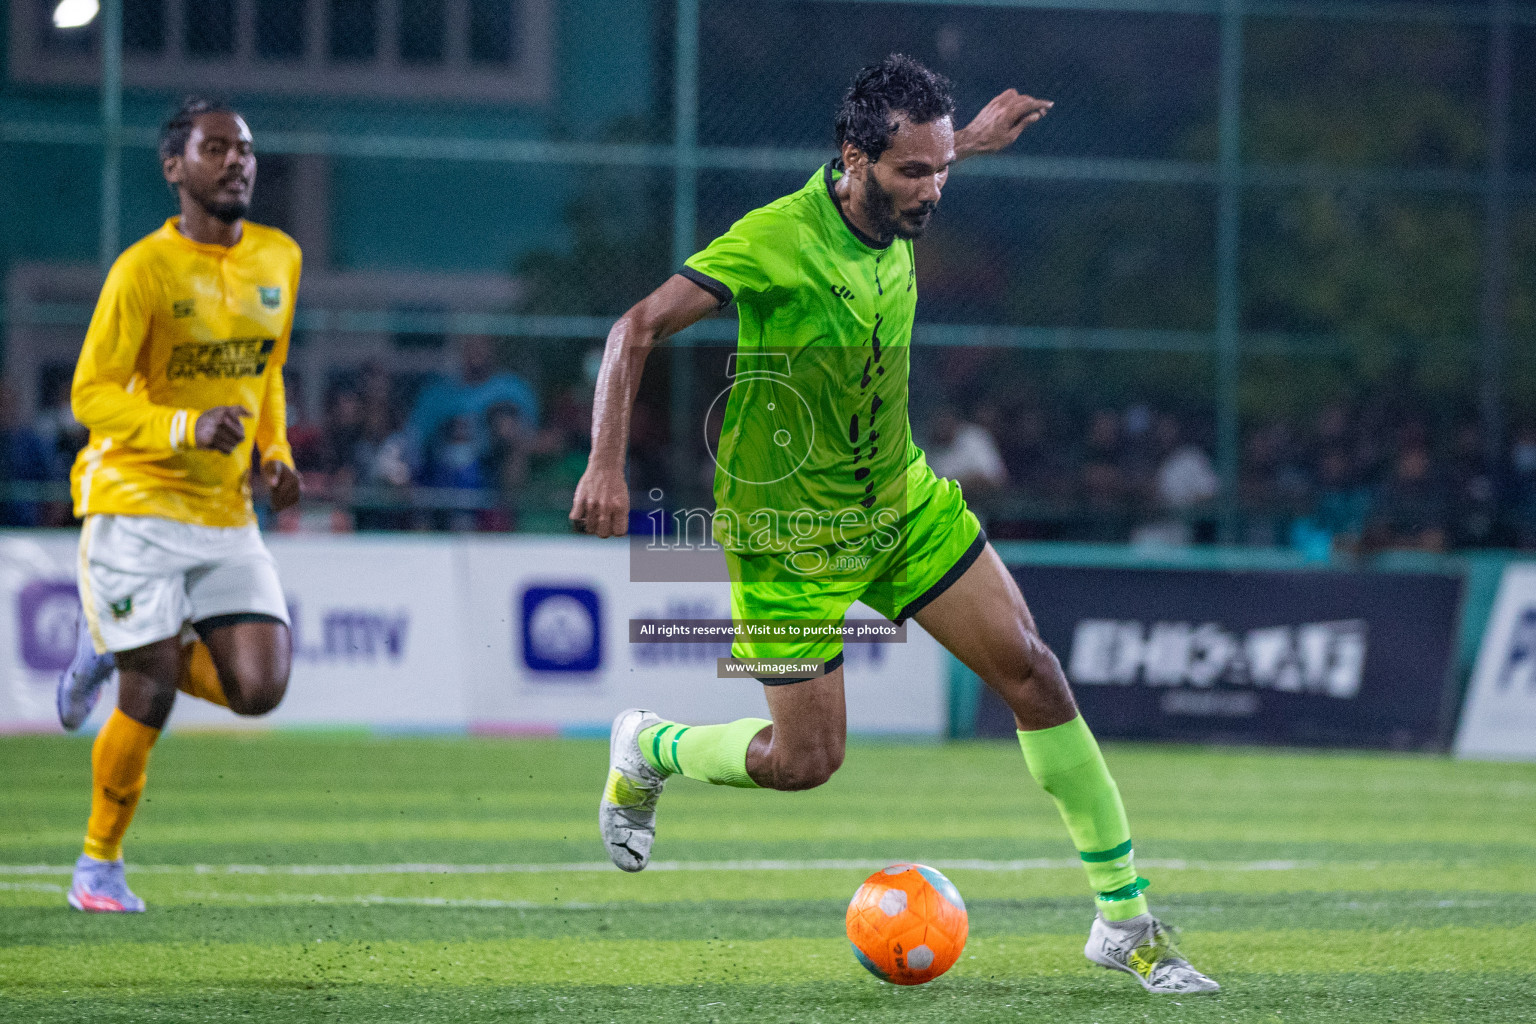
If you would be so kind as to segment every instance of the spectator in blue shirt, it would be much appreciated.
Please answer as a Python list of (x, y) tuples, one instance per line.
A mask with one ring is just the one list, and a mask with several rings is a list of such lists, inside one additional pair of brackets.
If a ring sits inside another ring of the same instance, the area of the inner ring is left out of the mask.
[(439, 376), (426, 385), (417, 399), (408, 421), (407, 431), (414, 445), (424, 451), (438, 442), (445, 424), (457, 417), (465, 417), (473, 427), (475, 443), (483, 449), (487, 444), (487, 412), (495, 405), (509, 405), (517, 409), (524, 422), (534, 429), (538, 427), (540, 410), (537, 393), (526, 379), (510, 371), (498, 370), (495, 364), (494, 339), (480, 335), (462, 337), (459, 347), (460, 369), (456, 377)]

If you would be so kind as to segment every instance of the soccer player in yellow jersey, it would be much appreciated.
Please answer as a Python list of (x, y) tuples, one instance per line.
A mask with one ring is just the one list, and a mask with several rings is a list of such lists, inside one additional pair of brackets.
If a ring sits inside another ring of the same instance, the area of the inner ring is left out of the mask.
[(83, 610), (79, 651), (59, 684), (58, 707), (65, 729), (80, 727), (115, 668), (118, 679), (118, 705), (96, 737), (92, 754), (92, 808), (67, 902), (78, 910), (105, 912), (142, 911), (145, 904), (126, 887), (120, 845), (144, 786), (148, 754), (171, 711), (178, 689), (252, 716), (275, 709), (286, 691), (291, 657), (288, 611), (272, 558), (260, 538), (251, 504), (250, 479), (253, 449), (277, 509), (298, 501), (300, 485), (286, 437), (282, 368), (289, 344), (302, 255), (295, 242), (279, 230), (245, 222), (257, 168), (250, 129), (236, 111), (204, 100), (188, 100), (162, 129), (159, 148), (164, 176), (179, 197), (180, 214), (121, 254), (106, 279), (72, 381), (72, 410), (92, 434), (72, 471), (75, 513), (83, 519), (77, 574)]

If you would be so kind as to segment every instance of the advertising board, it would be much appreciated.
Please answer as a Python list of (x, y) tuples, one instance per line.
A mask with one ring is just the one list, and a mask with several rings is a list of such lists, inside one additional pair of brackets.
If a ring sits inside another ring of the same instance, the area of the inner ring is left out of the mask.
[[(631, 643), (630, 619), (729, 619), (726, 583), (631, 583), (628, 544), (573, 537), (274, 537), (266, 538), (279, 566), (293, 624), (294, 662), (288, 693), (277, 711), (260, 719), (242, 719), (217, 706), (182, 696), (171, 721), (177, 727), (366, 726), (540, 733), (605, 731), (614, 713), (628, 706), (647, 706), (682, 720), (701, 723), (767, 713), (761, 686), (751, 679), (718, 679), (714, 670), (728, 643)], [(69, 532), (0, 534), (0, 731), (57, 730), (53, 684), (74, 650), (76, 540)], [(847, 644), (848, 727), (855, 732), (942, 735), (946, 724), (946, 661), (939, 645), (913, 625), (902, 643)], [(856, 605), (851, 617), (876, 618), (874, 611)]]
[[(1017, 566), (1012, 568), (1048, 645), (1058, 654), (1087, 720), (1101, 737), (1273, 743), (1418, 749), (1444, 745), (1447, 731), (1445, 696), (1462, 586), (1459, 577), (1427, 574), (1124, 569)], [(1013, 717), (994, 694), (983, 693), (976, 724), (981, 735), (1012, 735)]]
[(1485, 632), (1469, 687), (1456, 738), (1455, 751), (1458, 757), (1509, 760), (1536, 760), (1536, 564), (1512, 564), (1504, 570), (1491, 619)]
[[(730, 618), (729, 586), (721, 582), (630, 582), (627, 546), (574, 537), (533, 541), (467, 540), (471, 673), (476, 680), (470, 718), (477, 728), (528, 730), (581, 727), (604, 730), (616, 711), (639, 705), (692, 723), (767, 715), (761, 686), (751, 679), (718, 679), (715, 661), (729, 653), (729, 642), (631, 643), (631, 619), (714, 620)], [(845, 667), (849, 729), (856, 732), (942, 735), (946, 714), (944, 653), (934, 640), (913, 626), (903, 644), (846, 644)], [(877, 617), (871, 610), (855, 604), (850, 618)]]

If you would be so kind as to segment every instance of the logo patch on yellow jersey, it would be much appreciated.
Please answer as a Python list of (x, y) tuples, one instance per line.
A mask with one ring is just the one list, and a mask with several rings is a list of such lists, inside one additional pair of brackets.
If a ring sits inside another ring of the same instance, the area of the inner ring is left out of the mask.
[(173, 318), (177, 319), (186, 318), (192, 316), (194, 311), (194, 300), (191, 299), (175, 300), (172, 304)]
[(279, 309), (281, 302), (281, 287), (257, 287), (261, 304), (265, 309), (274, 310)]
[(229, 379), (261, 376), (265, 371), (270, 356), (275, 346), (275, 339), (241, 338), (211, 343), (187, 343), (174, 346), (166, 373), (169, 380), (208, 379)]

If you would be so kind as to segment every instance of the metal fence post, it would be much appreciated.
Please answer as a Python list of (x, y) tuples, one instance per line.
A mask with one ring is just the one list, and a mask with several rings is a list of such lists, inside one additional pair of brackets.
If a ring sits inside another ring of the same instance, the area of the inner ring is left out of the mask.
[[(678, 0), (676, 11), (673, 160), (674, 196), (670, 271), (676, 272), (694, 251), (697, 213), (699, 0)], [(694, 448), (687, 442), (696, 426), (692, 419), (693, 357), (689, 346), (676, 345), (671, 353), (670, 428), (672, 439), (672, 506), (682, 505), (693, 491), (690, 455)]]
[(1503, 436), (1503, 412), (1502, 393), (1509, 279), (1508, 197), (1509, 185), (1508, 153), (1511, 98), (1511, 9), (1509, 0), (1490, 0), (1488, 75), (1489, 129), (1484, 200), (1484, 250), (1482, 290), (1479, 313), (1479, 408), (1484, 438), (1486, 469), (1496, 480), (1502, 458)]
[(1241, 94), (1244, 0), (1222, 0), (1220, 40), (1217, 270), (1216, 349), (1217, 373), (1217, 461), (1221, 483), (1219, 540), (1223, 543), (1236, 543), (1238, 527), (1240, 319), (1239, 270), (1242, 172), (1241, 137)]
[(122, 0), (103, 0), (101, 7), (101, 109), (103, 154), (99, 235), (99, 259), (104, 274), (109, 269), (120, 250), (122, 123)]

